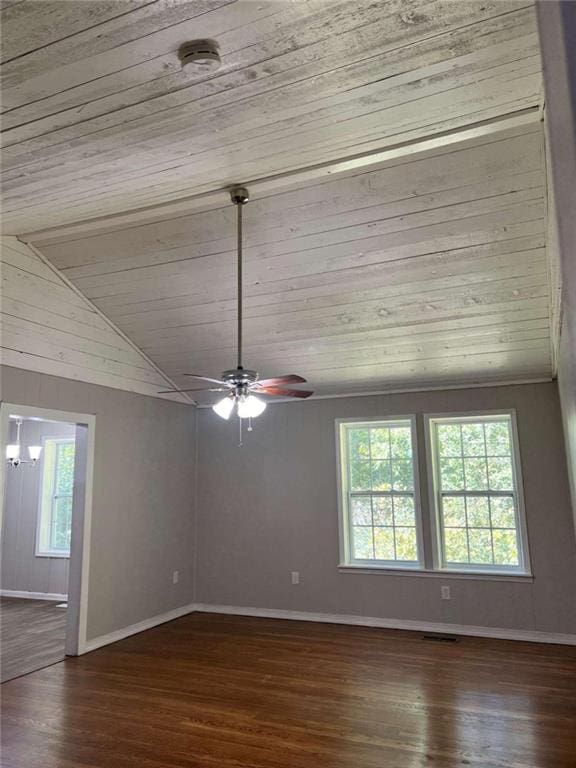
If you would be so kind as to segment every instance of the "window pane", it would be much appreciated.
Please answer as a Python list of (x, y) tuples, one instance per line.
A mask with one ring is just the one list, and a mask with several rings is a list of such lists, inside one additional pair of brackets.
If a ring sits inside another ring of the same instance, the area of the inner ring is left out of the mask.
[(357, 461), (352, 463), (351, 470), (351, 485), (352, 491), (366, 491), (371, 489), (371, 480), (370, 461)]
[(409, 422), (390, 421), (390, 427), (387, 422), (374, 422), (374, 425), (342, 426), (341, 433), (346, 442), (346, 455), (348, 467), (347, 510), (350, 536), (348, 556), (354, 560), (362, 560), (418, 562), (418, 556), (412, 454), (412, 428)]
[(354, 525), (365, 525), (372, 526), (371, 500), (369, 496), (366, 497), (355, 497), (351, 499), (352, 515), (352, 520)]
[(511, 445), (508, 421), (501, 421), (497, 422), (486, 422), (485, 427), (486, 443), (487, 455), (492, 456), (506, 456), (511, 455)]
[(493, 539), (494, 555), (494, 559), (497, 564), (506, 565), (518, 565), (518, 554), (516, 532), (513, 530), (494, 530), (492, 533)]
[(373, 512), (373, 521), (375, 526), (391, 526), (394, 524), (393, 511), (393, 503), (391, 497), (379, 497), (375, 496), (372, 498)]
[(73, 442), (68, 443), (61, 443), (57, 444), (57, 461), (56, 492), (57, 495), (71, 495), (73, 491), (74, 465), (74, 459), (75, 447)]
[(51, 533), (51, 548), (57, 550), (68, 551), (70, 547), (72, 512), (72, 497), (59, 497), (54, 499)]
[(462, 459), (443, 459), (440, 466), (441, 476), (441, 484), (442, 490), (464, 490), (464, 467)]
[(417, 556), (416, 528), (411, 527), (404, 527), (400, 528), (396, 527), (395, 530), (396, 554), (396, 559), (406, 561), (417, 561)]
[(45, 437), (41, 461), (42, 469), (40, 481), (40, 508), (38, 518), (37, 540), (38, 552), (43, 555), (55, 551), (64, 555), (69, 554), (71, 533), (74, 478), (75, 443), (73, 438), (66, 439)]
[(392, 463), (392, 487), (397, 491), (411, 491), (413, 488), (413, 475), (412, 462), (408, 460), (394, 460)]
[(475, 497), (467, 496), (466, 499), (467, 521), (468, 526), (473, 527), (477, 527), (490, 528), (490, 515), (488, 497)]
[(369, 433), (369, 429), (349, 429), (349, 444), (350, 456), (352, 460), (361, 459), (369, 460), (370, 456)]
[(394, 523), (396, 526), (401, 525), (416, 525), (416, 518), (414, 514), (414, 499), (410, 496), (394, 496)]
[(403, 458), (408, 459), (412, 457), (412, 444), (411, 427), (395, 427), (390, 429), (391, 454), (393, 458)]
[(442, 502), (444, 522), (444, 525), (448, 527), (465, 527), (466, 523), (466, 519), (465, 502), (463, 497), (456, 497), (444, 496)]
[(372, 531), (372, 527), (365, 527), (353, 526), (353, 556), (357, 559), (373, 559), (374, 557)]
[(491, 536), (490, 530), (482, 529), (475, 529), (471, 528), (468, 534), (470, 554), (470, 562), (480, 564), (490, 564), (493, 562)]
[(462, 427), (462, 434), (463, 452), (465, 456), (472, 457), (477, 457), (484, 456), (485, 454), (484, 429), (482, 424), (464, 424)]
[[(517, 529), (517, 502), (514, 471), (511, 420), (507, 417), (495, 418), (489, 416), (483, 419), (475, 417), (468, 421), (461, 417), (432, 419), (432, 448), (435, 452), (434, 459), (435, 481), (439, 502), (439, 521), (443, 551), (442, 560), (445, 564), (477, 566), (498, 570), (498, 566), (519, 566), (523, 558), (519, 549), (520, 541)], [(458, 457), (458, 442), (460, 438), (463, 453)]]
[(465, 529), (449, 528), (444, 531), (445, 541), (445, 556), (446, 562), (453, 563), (468, 563), (467, 533)]
[(394, 537), (394, 529), (391, 527), (378, 527), (374, 529), (375, 556), (377, 559), (388, 560), (395, 560)]
[(461, 430), (460, 425), (454, 424), (441, 424), (437, 426), (439, 450), (440, 455), (444, 457), (458, 457), (462, 455)]
[(513, 477), (511, 461), (510, 457), (500, 458), (489, 457), (488, 462), (489, 486), (491, 490), (513, 490)]
[(515, 517), (514, 502), (512, 497), (493, 497), (490, 502), (491, 512), (492, 526), (496, 528), (515, 528)]
[(390, 456), (390, 447), (389, 430), (385, 428), (370, 429), (370, 441), (371, 459), (388, 459)]
[(465, 485), (467, 490), (484, 490), (488, 488), (488, 482), (486, 458), (464, 458)]
[(390, 461), (386, 460), (376, 460), (372, 462), (372, 489), (378, 491), (389, 491), (391, 488), (391, 470)]

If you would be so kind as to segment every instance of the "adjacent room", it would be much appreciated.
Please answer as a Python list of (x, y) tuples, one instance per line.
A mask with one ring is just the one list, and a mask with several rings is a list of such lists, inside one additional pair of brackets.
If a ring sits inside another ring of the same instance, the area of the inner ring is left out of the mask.
[(18, 415), (9, 415), (8, 469), (6, 473), (1, 551), (1, 584), (2, 642), (0, 646), (0, 665), (3, 681), (51, 664), (64, 659), (69, 564), (73, 509), (74, 469), (76, 424), (45, 421), (37, 417), (22, 418)]
[(454, 768), (573, 768), (576, 763), (576, 41), (576, 0), (2, 0), (0, 70), (2, 176), (0, 484), (2, 495), (0, 595), (2, 764), (14, 768)]

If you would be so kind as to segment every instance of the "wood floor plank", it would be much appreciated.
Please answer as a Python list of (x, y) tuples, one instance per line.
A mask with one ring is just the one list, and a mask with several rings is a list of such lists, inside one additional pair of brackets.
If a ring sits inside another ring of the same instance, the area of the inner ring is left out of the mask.
[(0, 654), (1, 681), (4, 682), (63, 660), (65, 644), (66, 610), (57, 607), (57, 603), (53, 601), (24, 599), (7, 597), (1, 597), (0, 602), (1, 637)]
[(576, 648), (461, 637), (458, 643), (440, 643), (424, 640), (420, 633), (195, 613), (84, 656), (10, 682), (3, 687), (3, 753), (11, 768), (76, 768), (89, 765), (93, 768), (202, 768), (242, 766), (253, 768), (396, 768), (472, 766), (478, 768), (573, 768), (576, 749)]

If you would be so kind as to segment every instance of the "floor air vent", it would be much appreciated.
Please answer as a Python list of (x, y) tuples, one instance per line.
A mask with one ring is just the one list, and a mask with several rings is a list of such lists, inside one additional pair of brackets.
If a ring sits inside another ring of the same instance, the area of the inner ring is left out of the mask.
[(422, 636), (423, 640), (439, 642), (449, 643), (453, 643), (458, 642), (460, 638), (454, 635), (434, 634), (426, 634)]

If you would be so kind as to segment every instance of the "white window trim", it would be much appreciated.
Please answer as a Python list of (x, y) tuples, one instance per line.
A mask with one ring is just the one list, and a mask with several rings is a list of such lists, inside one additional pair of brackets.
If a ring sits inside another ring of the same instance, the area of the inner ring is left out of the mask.
[[(339, 523), (339, 568), (361, 568), (388, 571), (421, 571), (425, 568), (424, 561), (423, 524), (421, 504), (419, 457), (415, 415), (390, 415), (377, 418), (343, 418), (335, 420), (337, 455), (338, 513)], [(351, 557), (350, 544), (350, 533), (351, 519), (348, 507), (348, 459), (345, 447), (345, 426), (351, 424), (358, 427), (374, 428), (379, 425), (394, 426), (405, 426), (409, 421), (411, 431), (414, 486), (413, 493), (415, 512), (418, 561), (413, 563), (405, 561), (359, 560)]]
[[(515, 409), (424, 414), (427, 471), (430, 506), (430, 520), (432, 539), (432, 560), (434, 572), (445, 574), (466, 574), (520, 577), (532, 577), (526, 521), (523, 484), (520, 460), (520, 451), (516, 413)], [(441, 529), (439, 519), (440, 513), (438, 471), (435, 460), (436, 453), (432, 444), (432, 426), (436, 421), (449, 420), (461, 420), (469, 423), (476, 418), (481, 422), (490, 417), (507, 416), (510, 420), (513, 454), (512, 459), (513, 475), (517, 505), (517, 527), (520, 546), (518, 566), (487, 565), (483, 566), (478, 564), (447, 566), (442, 561)]]
[(417, 569), (411, 568), (389, 568), (384, 566), (370, 565), (366, 566), (356, 565), (339, 565), (338, 570), (343, 573), (368, 574), (385, 574), (399, 576), (411, 576), (416, 577), (450, 579), (465, 580), (469, 579), (489, 581), (502, 581), (523, 583), (535, 581), (531, 574), (514, 572), (514, 573), (487, 572), (474, 570), (462, 571), (453, 569), (447, 570), (437, 570), (426, 568)]
[[(61, 550), (55, 550), (48, 548), (42, 547), (42, 537), (41, 533), (42, 529), (43, 497), (44, 469), (44, 463), (46, 455), (46, 442), (53, 442), (58, 444), (71, 442), (75, 443), (75, 438), (73, 435), (67, 437), (61, 436), (42, 436), (42, 449), (41, 458), (38, 469), (41, 475), (39, 483), (37, 518), (36, 531), (35, 556), (41, 558), (53, 558), (70, 559), (70, 547), (67, 551)], [(53, 506), (50, 507), (52, 512)]]

